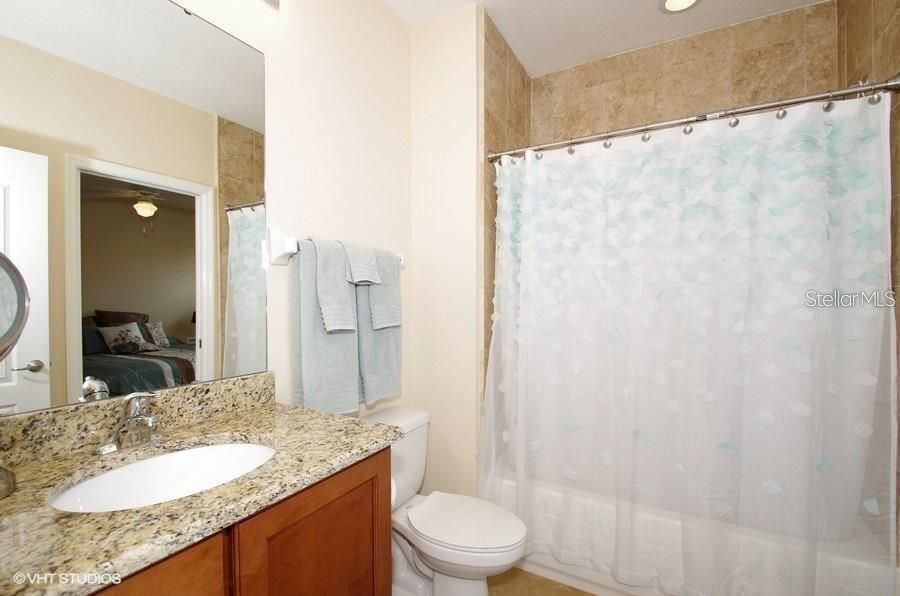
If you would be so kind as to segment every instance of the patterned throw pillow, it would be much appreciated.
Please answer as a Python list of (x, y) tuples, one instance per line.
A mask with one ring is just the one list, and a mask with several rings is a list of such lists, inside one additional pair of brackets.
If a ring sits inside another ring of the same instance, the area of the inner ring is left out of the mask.
[(158, 346), (143, 339), (137, 323), (133, 322), (122, 325), (111, 327), (101, 327), (100, 330), (104, 340), (112, 353), (117, 354), (130, 354), (158, 350)]
[(146, 324), (146, 326), (150, 333), (152, 342), (160, 347), (169, 347), (170, 343), (164, 329), (162, 321), (154, 321)]

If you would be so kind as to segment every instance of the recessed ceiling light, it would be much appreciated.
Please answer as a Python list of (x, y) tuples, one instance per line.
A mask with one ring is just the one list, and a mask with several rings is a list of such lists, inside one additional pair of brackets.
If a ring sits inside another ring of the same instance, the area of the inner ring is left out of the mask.
[(698, 0), (665, 0), (663, 6), (665, 11), (672, 13), (684, 11), (696, 4)]

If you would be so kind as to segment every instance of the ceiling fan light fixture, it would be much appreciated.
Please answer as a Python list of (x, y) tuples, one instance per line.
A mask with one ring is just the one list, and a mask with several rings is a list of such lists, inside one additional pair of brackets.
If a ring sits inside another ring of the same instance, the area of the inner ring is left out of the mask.
[(665, 0), (663, 4), (664, 12), (673, 13), (681, 12), (690, 8), (696, 4), (698, 0)]
[(152, 201), (146, 200), (140, 200), (133, 204), (133, 207), (136, 213), (141, 217), (146, 218), (150, 218), (154, 216), (158, 209), (158, 208)]

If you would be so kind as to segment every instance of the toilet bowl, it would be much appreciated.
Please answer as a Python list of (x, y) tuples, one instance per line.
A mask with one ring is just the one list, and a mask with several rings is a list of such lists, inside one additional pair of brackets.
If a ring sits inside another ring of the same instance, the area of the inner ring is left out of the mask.
[(392, 506), (392, 535), (393, 596), (487, 596), (487, 578), (507, 571), (523, 556), (526, 532), (525, 524), (512, 513), (488, 501), (472, 497), (435, 491), (428, 496), (417, 494), (423, 480), (427, 440), (428, 413), (424, 411), (410, 408), (390, 408), (371, 415), (370, 419), (401, 427), (407, 435), (391, 447), (392, 486), (395, 490)]

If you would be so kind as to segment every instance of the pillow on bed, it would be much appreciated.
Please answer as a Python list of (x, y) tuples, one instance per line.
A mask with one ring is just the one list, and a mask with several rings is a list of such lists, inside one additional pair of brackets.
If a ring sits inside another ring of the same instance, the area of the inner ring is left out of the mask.
[(112, 327), (100, 327), (100, 331), (106, 344), (111, 352), (115, 354), (133, 354), (137, 353), (157, 350), (159, 349), (155, 344), (145, 341), (136, 322), (131, 322), (126, 324)]
[(148, 314), (134, 312), (120, 311), (95, 310), (96, 319), (99, 327), (110, 327), (123, 325), (132, 322), (140, 324), (146, 324), (149, 320)]
[(150, 341), (160, 347), (169, 347), (170, 343), (164, 329), (162, 321), (155, 321), (147, 323), (146, 327), (150, 335)]
[(89, 355), (105, 353), (109, 353), (110, 351), (106, 344), (103, 336), (97, 326), (84, 326), (82, 329), (82, 355)]

